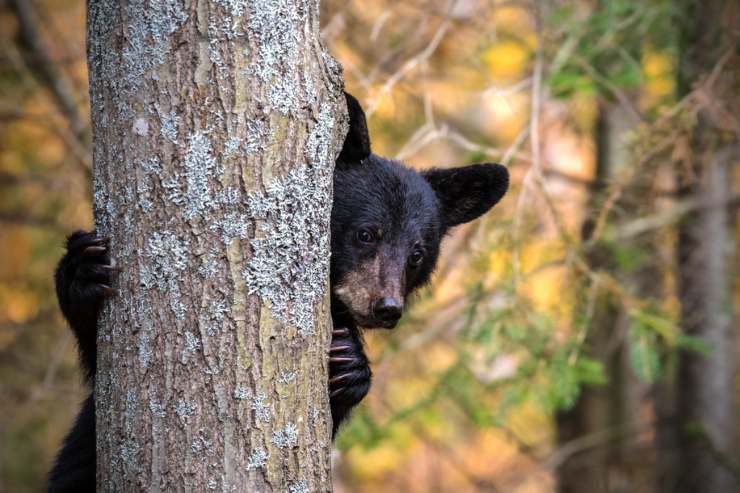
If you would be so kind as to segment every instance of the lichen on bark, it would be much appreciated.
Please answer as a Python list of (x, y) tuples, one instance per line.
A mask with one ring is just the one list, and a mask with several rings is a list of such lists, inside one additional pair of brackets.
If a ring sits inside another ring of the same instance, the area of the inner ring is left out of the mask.
[(326, 351), (330, 338), (328, 295), (329, 225), (333, 161), (346, 130), (340, 68), (319, 44), (318, 2), (250, 0), (100, 0), (88, 3), (89, 62), (94, 136), (95, 219), (99, 232), (111, 236), (112, 255), (123, 270), (115, 284), (119, 295), (106, 306), (99, 328), (99, 372), (96, 383), (98, 439), (98, 484), (100, 491), (325, 491), (331, 488), (329, 473), (330, 421), (326, 383)]

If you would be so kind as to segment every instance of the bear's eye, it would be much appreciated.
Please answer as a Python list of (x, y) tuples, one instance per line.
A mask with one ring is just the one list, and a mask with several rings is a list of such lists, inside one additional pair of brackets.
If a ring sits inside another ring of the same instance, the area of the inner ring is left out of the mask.
[(361, 243), (370, 244), (375, 241), (375, 236), (370, 230), (366, 229), (362, 229), (357, 232), (357, 240)]
[(424, 251), (418, 248), (413, 251), (412, 252), (409, 257), (409, 263), (410, 265), (415, 267), (419, 266), (422, 262), (424, 258)]

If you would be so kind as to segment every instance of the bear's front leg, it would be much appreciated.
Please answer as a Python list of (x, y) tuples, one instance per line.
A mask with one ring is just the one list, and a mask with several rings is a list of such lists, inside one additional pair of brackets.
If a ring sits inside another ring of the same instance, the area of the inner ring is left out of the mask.
[(89, 379), (95, 376), (96, 370), (97, 321), (105, 298), (114, 294), (115, 290), (110, 286), (113, 274), (119, 270), (111, 265), (108, 246), (109, 239), (98, 236), (95, 232), (77, 231), (67, 239), (67, 251), (59, 263), (55, 275), (56, 290), (60, 307), (77, 339), (80, 351), (81, 361)]
[(356, 329), (352, 328), (340, 327), (333, 330), (329, 362), (329, 388), (331, 409), (333, 422), (332, 435), (334, 437), (341, 423), (348, 415), (352, 408), (358, 404), (366, 395), (369, 390), (371, 382), (371, 373), (368, 360), (364, 353), (361, 339)]

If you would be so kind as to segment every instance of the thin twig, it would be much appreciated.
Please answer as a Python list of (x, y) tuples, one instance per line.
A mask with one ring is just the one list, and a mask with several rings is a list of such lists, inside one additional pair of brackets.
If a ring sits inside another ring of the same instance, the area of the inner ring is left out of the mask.
[(366, 112), (368, 117), (372, 115), (380, 104), (381, 99), (392, 91), (393, 87), (409, 73), (415, 69), (421, 64), (427, 61), (436, 50), (448, 29), (451, 27), (451, 20), (444, 20), (433, 36), (430, 42), (420, 53), (408, 60), (404, 64), (397, 72), (390, 76), (380, 90), (378, 94), (370, 104)]
[[(64, 143), (74, 156), (76, 162), (87, 178), (91, 177), (92, 171), (91, 161), (89, 155), (89, 146), (83, 142), (66, 126), (49, 124), (47, 120), (42, 118), (35, 119), (31, 118), (29, 121), (43, 126), (51, 131), (61, 138)], [(35, 77), (31, 76), (31, 71), (18, 50), (12, 43), (6, 43), (4, 47), (6, 55), (19, 75), (32, 87), (40, 87)], [(29, 118), (33, 115), (29, 113)]]
[(642, 217), (631, 221), (618, 227), (612, 234), (605, 234), (605, 238), (616, 240), (622, 240), (638, 236), (642, 234), (668, 226), (678, 221), (687, 214), (694, 211), (714, 208), (727, 207), (733, 208), (740, 206), (740, 193), (734, 193), (725, 200), (718, 202), (708, 202), (704, 200), (694, 199), (686, 199), (675, 203), (671, 208), (652, 215)]
[(10, 0), (10, 5), (14, 12), (18, 21), (20, 38), (23, 44), (28, 50), (27, 62), (37, 76), (46, 86), (50, 91), (59, 108), (69, 121), (72, 131), (83, 147), (89, 147), (89, 129), (85, 120), (81, 117), (73, 89), (52, 60), (43, 42), (37, 26), (32, 8), (32, 3), (27, 0)]

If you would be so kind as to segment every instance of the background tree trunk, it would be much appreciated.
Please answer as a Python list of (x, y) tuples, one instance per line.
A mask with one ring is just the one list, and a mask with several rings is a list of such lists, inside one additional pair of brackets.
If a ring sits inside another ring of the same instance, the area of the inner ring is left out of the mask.
[[(593, 286), (593, 280), (583, 278), (580, 288), (582, 292), (577, 309), (587, 323), (584, 354), (600, 362), (603, 366), (607, 382), (602, 385), (582, 385), (579, 395), (572, 408), (558, 412), (556, 421), (558, 444), (561, 448), (574, 443), (594, 441), (593, 445), (571, 455), (562, 463), (557, 472), (558, 493), (593, 493), (628, 490), (630, 481), (627, 454), (628, 428), (635, 418), (636, 384), (629, 367), (627, 338), (621, 335), (627, 332), (627, 317), (618, 299), (606, 286)], [(613, 255), (604, 244), (593, 239), (593, 231), (609, 185), (620, 170), (629, 165), (632, 156), (624, 138), (634, 129), (636, 120), (634, 111), (615, 99), (609, 91), (603, 88), (604, 93), (599, 98), (594, 131), (595, 157), (594, 183), (586, 202), (582, 225), (581, 238), (583, 243), (593, 242), (586, 251), (586, 260), (593, 271), (615, 272)], [(639, 59), (639, 45), (633, 40), (619, 39), (620, 45), (629, 56)], [(599, 73), (608, 73), (613, 57), (603, 57), (597, 60), (596, 68)], [(598, 3), (593, 15), (605, 15), (614, 8), (602, 0)], [(637, 101), (636, 90), (627, 93)]]
[(737, 412), (735, 406), (733, 350), (735, 340), (730, 282), (735, 248), (729, 204), (732, 166), (738, 163), (738, 143), (734, 134), (725, 132), (722, 111), (737, 115), (737, 75), (740, 11), (736, 2), (713, 0), (706, 2), (688, 1), (684, 3), (679, 75), (679, 93), (686, 96), (695, 84), (708, 84), (695, 100), (697, 121), (689, 141), (690, 152), (680, 167), (683, 197), (699, 201), (702, 207), (688, 214), (680, 225), (678, 247), (678, 281), (683, 331), (704, 341), (711, 352), (707, 354), (685, 351), (680, 355), (677, 379), (678, 446), (680, 450), (676, 485), (679, 492), (704, 493), (727, 493), (738, 490), (738, 483), (731, 471), (737, 456), (733, 451)]
[(113, 257), (123, 269), (116, 286), (119, 294), (106, 308), (100, 330), (96, 388), (99, 491), (329, 491), (331, 487), (329, 454), (331, 422), (326, 383), (326, 353), (330, 340), (328, 288), (329, 230), (334, 159), (346, 131), (340, 66), (323, 50), (319, 40), (318, 2), (210, 0), (101, 0), (88, 2), (88, 55), (94, 143), (95, 215), (98, 231), (111, 236)]
[[(558, 493), (595, 493), (609, 491), (609, 455), (617, 456), (618, 435), (622, 433), (628, 410), (626, 400), (627, 385), (624, 380), (621, 347), (614, 348), (614, 334), (625, 320), (620, 315), (619, 305), (607, 288), (590, 286), (593, 281), (582, 279), (582, 302), (578, 310), (591, 316), (587, 318), (586, 354), (602, 363), (609, 381), (603, 385), (583, 385), (578, 398), (572, 408), (559, 412), (557, 418), (558, 444), (563, 447), (570, 443), (581, 441), (596, 440), (596, 444), (574, 454), (562, 463), (557, 472)], [(624, 166), (628, 158), (623, 140), (632, 123), (625, 108), (617, 103), (607, 100), (601, 100), (595, 130), (596, 153), (596, 167), (593, 180), (595, 184), (587, 202), (582, 229), (582, 242), (591, 240), (595, 219), (606, 185), (620, 166)], [(610, 269), (608, 252), (598, 243), (591, 247), (587, 254), (588, 265), (595, 271)], [(593, 289), (597, 290), (592, 296), (589, 291)], [(604, 439), (598, 439), (599, 435), (605, 435)]]

